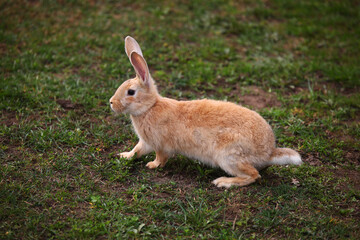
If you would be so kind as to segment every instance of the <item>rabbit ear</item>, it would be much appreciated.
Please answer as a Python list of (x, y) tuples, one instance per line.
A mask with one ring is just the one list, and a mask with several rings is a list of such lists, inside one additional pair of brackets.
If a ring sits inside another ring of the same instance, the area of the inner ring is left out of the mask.
[(130, 60), (131, 53), (134, 52), (138, 53), (139, 55), (143, 56), (141, 49), (139, 45), (135, 39), (130, 36), (127, 36), (125, 39), (125, 51), (127, 55), (129, 58)]
[(135, 51), (133, 51), (132, 53), (131, 51), (130, 58), (131, 64), (132, 64), (135, 70), (137, 75), (146, 86), (149, 86), (150, 81), (150, 75), (148, 67), (146, 62), (142, 55)]

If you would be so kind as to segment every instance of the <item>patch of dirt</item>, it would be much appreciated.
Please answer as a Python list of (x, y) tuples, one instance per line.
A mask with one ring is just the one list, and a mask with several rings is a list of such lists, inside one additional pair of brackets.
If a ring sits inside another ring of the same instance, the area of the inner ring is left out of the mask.
[(239, 95), (240, 102), (241, 104), (250, 106), (254, 108), (255, 109), (261, 109), (269, 107), (279, 107), (281, 106), (281, 102), (279, 101), (274, 93), (265, 92), (264, 90), (258, 87), (254, 86), (251, 86), (244, 89), (245, 93), (244, 95), (240, 96)]
[(224, 39), (226, 40), (227, 44), (227, 45), (231, 47), (231, 51), (236, 51), (236, 54), (239, 56), (246, 57), (247, 51), (248, 53), (248, 48), (241, 45), (237, 43), (237, 37), (232, 35), (230, 35), (228, 34)]
[[(281, 184), (281, 182), (286, 180), (285, 177), (278, 177), (280, 176), (271, 171), (268, 171), (266, 167), (265, 169), (263, 169), (259, 172), (261, 176), (261, 178), (257, 180), (255, 184), (257, 184), (261, 187), (276, 186), (280, 184)], [(251, 186), (250, 184), (249, 186)]]
[[(355, 165), (359, 165), (360, 163), (360, 151), (359, 147), (360, 147), (358, 138), (354, 136), (352, 136), (342, 130), (331, 131), (329, 130), (324, 130), (327, 135), (327, 137), (335, 142), (342, 142), (344, 143), (343, 147), (342, 145), (343, 155), (349, 165), (351, 163)], [(352, 119), (353, 122), (351, 122), (356, 124), (359, 121), (356, 119)], [(352, 124), (349, 124), (345, 123), (345, 124), (350, 125)]]
[(352, 150), (354, 151), (350, 151), (345, 154), (345, 158), (351, 161), (352, 162), (356, 165), (360, 165), (360, 150)]
[(339, 188), (342, 189), (346, 189), (353, 188), (357, 190), (358, 191), (360, 191), (360, 175), (358, 171), (349, 169), (338, 168), (333, 171), (335, 177), (338, 178), (346, 179), (346, 181), (340, 184)]
[(360, 115), (356, 115), (358, 116), (355, 116), (355, 118), (346, 120), (343, 120), (342, 122), (349, 127), (353, 127), (351, 126), (358, 127), (359, 129), (360, 125)]
[(83, 107), (83, 105), (81, 104), (73, 103), (69, 100), (61, 99), (57, 99), (56, 102), (63, 108), (67, 110), (78, 109), (82, 109)]
[(0, 119), (0, 123), (9, 127), (13, 125), (17, 125), (19, 122), (19, 120), (17, 116), (16, 112), (10, 111), (2, 111), (2, 115)]
[(309, 154), (301, 154), (302, 158), (304, 162), (304, 163), (308, 164), (312, 166), (318, 166), (325, 165), (322, 162), (320, 157), (318, 153), (313, 153)]
[(162, 172), (154, 172), (154, 173), (153, 177), (148, 180), (150, 181), (157, 184), (167, 184), (172, 181), (176, 183), (177, 188), (183, 190), (187, 191), (189, 190), (197, 187), (197, 182), (196, 176), (192, 175), (188, 172), (184, 172), (184, 174), (179, 174), (169, 170), (169, 171), (166, 170)]
[(8, 48), (6, 44), (4, 43), (0, 43), (0, 52), (1, 54), (5, 54), (6, 53)]
[[(316, 91), (321, 92), (326, 95), (332, 92), (348, 96), (359, 93), (359, 88), (355, 86), (348, 88), (345, 86), (340, 82), (321, 82), (317, 84), (314, 84), (313, 89), (313, 91)], [(323, 78), (323, 76), (321, 72), (319, 72), (315, 74), (317, 74), (319, 79)]]
[(353, 96), (354, 94), (358, 94), (360, 90), (360, 88), (356, 86), (353, 86), (349, 87), (340, 82), (332, 82), (324, 81), (325, 77), (321, 71), (317, 71), (319, 72), (314, 73), (314, 76), (308, 76), (311, 77), (315, 77), (316, 81), (312, 83), (310, 83), (310, 86), (306, 83), (300, 87), (301, 86), (297, 86), (284, 93), (284, 94), (288, 95), (297, 94), (301, 92), (309, 92), (309, 86), (312, 90), (313, 92), (317, 92), (317, 93), (321, 92), (322, 94), (326, 95), (334, 93), (343, 95), (348, 96)]
[(304, 43), (305, 39), (301, 37), (288, 37), (287, 41), (284, 43), (283, 48), (290, 51), (295, 52), (296, 55), (301, 54), (301, 51), (296, 51), (296, 50), (300, 45)]

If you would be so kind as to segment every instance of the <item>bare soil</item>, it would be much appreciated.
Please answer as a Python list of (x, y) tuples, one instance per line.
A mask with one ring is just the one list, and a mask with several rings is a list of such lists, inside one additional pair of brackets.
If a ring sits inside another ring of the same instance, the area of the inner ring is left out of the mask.
[(281, 107), (281, 102), (279, 101), (274, 93), (266, 92), (262, 89), (258, 87), (254, 86), (249, 86), (251, 87), (244, 88), (245, 94), (239, 96), (240, 100), (240, 103), (244, 105), (250, 106), (255, 109), (258, 110), (265, 108), (277, 107)]

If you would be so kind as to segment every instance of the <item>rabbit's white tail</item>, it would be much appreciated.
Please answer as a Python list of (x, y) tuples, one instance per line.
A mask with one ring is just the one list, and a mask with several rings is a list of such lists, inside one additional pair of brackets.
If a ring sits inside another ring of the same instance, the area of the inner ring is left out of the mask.
[(294, 150), (287, 148), (276, 148), (272, 154), (271, 155), (269, 165), (285, 165), (289, 164), (300, 165), (303, 163), (299, 154), (299, 153)]

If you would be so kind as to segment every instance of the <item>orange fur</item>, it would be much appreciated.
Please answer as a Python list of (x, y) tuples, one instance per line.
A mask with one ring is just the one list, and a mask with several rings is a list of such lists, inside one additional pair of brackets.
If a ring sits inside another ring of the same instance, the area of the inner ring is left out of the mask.
[[(232, 103), (205, 99), (190, 101), (178, 101), (160, 96), (152, 78), (138, 43), (132, 37), (126, 37), (125, 42), (126, 53), (136, 72), (136, 77), (125, 81), (118, 89), (110, 100), (112, 110), (118, 113), (129, 113), (135, 130), (139, 138), (139, 142), (131, 152), (126, 152), (119, 154), (123, 157), (130, 158), (135, 155), (139, 157), (152, 151), (156, 151), (156, 160), (148, 163), (146, 167), (153, 168), (165, 165), (168, 158), (177, 153), (193, 158), (212, 166), (221, 168), (230, 175), (235, 177), (228, 178), (224, 177), (216, 179), (213, 183), (219, 187), (229, 187), (233, 185), (244, 186), (253, 182), (260, 177), (257, 170), (275, 163), (286, 164), (295, 163), (287, 159), (295, 159), (298, 163), (302, 162), (300, 156), (292, 149), (287, 150), (276, 148), (274, 134), (268, 123), (256, 112)], [(129, 89), (135, 90), (135, 94), (131, 97), (128, 93)]]

